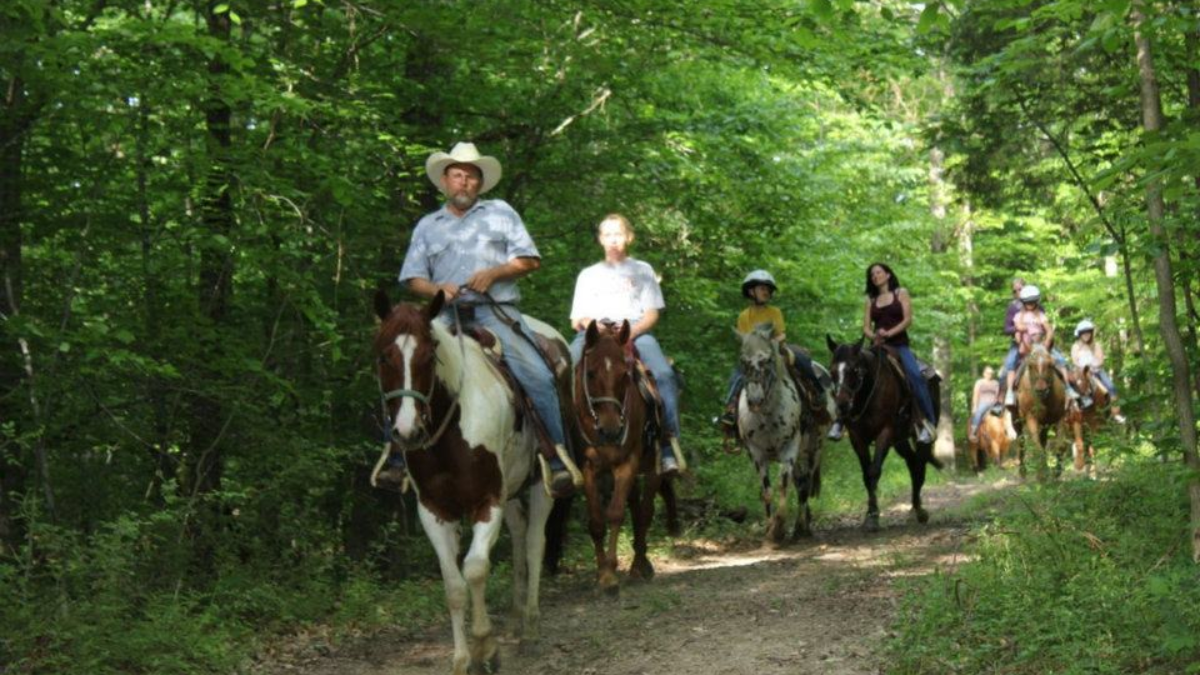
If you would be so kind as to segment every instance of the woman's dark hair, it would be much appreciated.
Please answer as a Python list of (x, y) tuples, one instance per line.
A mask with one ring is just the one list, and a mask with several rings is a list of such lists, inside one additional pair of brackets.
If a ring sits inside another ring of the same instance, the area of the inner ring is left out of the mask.
[(888, 288), (889, 291), (894, 291), (900, 287), (900, 283), (897, 276), (887, 264), (880, 262), (876, 262), (867, 266), (866, 271), (866, 292), (869, 297), (873, 299), (878, 298), (879, 292), (875, 285), (871, 279), (871, 269), (877, 266), (883, 269), (889, 275)]

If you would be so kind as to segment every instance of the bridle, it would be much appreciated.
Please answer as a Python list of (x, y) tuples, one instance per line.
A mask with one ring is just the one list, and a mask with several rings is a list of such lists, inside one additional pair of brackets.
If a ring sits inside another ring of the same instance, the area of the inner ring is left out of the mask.
[[(630, 357), (623, 359), (627, 368), (626, 376), (629, 380), (626, 384), (623, 400), (619, 400), (614, 397), (600, 396), (592, 396), (589, 385), (588, 350), (585, 349), (581, 360), (582, 374), (582, 387), (587, 411), (591, 418), (594, 428), (598, 429), (599, 418), (595, 405), (606, 403), (616, 406), (620, 421), (621, 436), (617, 446), (623, 446), (628, 438), (628, 427), (626, 415), (626, 410), (629, 404), (631, 392), (634, 388), (633, 376), (635, 365)], [(594, 447), (600, 445), (587, 436), (581, 418), (580, 433), (588, 444)]]
[[(459, 405), (459, 398), (451, 395), (451, 403), (433, 434), (424, 433), (425, 440), (414, 444), (408, 444), (395, 438), (393, 421), (389, 411), (388, 405), (391, 400), (410, 398), (424, 405), (424, 409), (419, 411), (420, 431), (425, 432), (429, 425), (433, 399), (438, 382), (436, 373), (433, 378), (428, 393), (413, 389), (401, 388), (383, 391), (382, 380), (377, 374), (377, 381), (379, 385), (381, 410), (387, 436), (385, 441), (398, 445), (403, 452), (425, 450), (435, 445), (445, 432)], [(465, 361), (465, 347), (463, 340), (461, 322), (457, 305), (451, 305), (454, 311), (459, 347)], [(460, 375), (459, 391), (461, 392), (465, 376), (465, 368)], [(434, 363), (440, 362), (434, 350)], [(378, 363), (383, 364), (385, 360), (381, 355)]]
[(883, 361), (885, 356), (872, 350), (865, 352), (860, 351), (858, 358), (863, 354), (870, 353), (874, 359), (876, 364), (875, 371), (871, 380), (871, 386), (857, 413), (854, 413), (859, 393), (863, 387), (865, 378), (859, 376), (856, 386), (851, 387), (846, 385), (842, 377), (838, 377), (838, 389), (849, 391), (851, 402), (850, 414), (846, 421), (855, 422), (865, 414), (876, 390)]

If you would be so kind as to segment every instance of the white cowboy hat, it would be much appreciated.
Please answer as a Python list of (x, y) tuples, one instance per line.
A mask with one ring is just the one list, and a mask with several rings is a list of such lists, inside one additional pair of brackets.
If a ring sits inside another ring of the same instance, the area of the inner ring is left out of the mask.
[(498, 183), (502, 175), (501, 166), (498, 160), (494, 157), (481, 155), (473, 143), (459, 142), (451, 149), (450, 153), (435, 152), (426, 160), (426, 170), (428, 178), (439, 190), (443, 190), (442, 179), (445, 169), (451, 164), (470, 164), (479, 168), (482, 174), (482, 183), (479, 190), (480, 194), (486, 193)]

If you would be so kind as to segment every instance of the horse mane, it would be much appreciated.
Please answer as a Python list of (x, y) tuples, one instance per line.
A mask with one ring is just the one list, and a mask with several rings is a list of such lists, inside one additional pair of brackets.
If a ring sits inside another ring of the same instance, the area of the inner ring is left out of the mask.
[[(778, 345), (767, 335), (762, 331), (757, 329), (741, 335), (742, 345), (740, 354), (745, 355), (747, 350), (764, 351), (769, 354), (776, 370), (787, 369)], [(771, 324), (760, 324), (766, 326)]]
[(432, 340), (436, 342), (436, 374), (449, 391), (457, 397), (467, 381), (478, 380), (483, 373), (495, 370), (479, 345), (473, 338), (460, 338), (450, 333), (449, 329), (436, 319), (430, 320), (421, 308), (411, 304), (403, 303), (396, 306), (382, 324), (374, 341), (374, 350), (379, 354), (390, 345), (398, 334), (410, 334), (423, 341)]

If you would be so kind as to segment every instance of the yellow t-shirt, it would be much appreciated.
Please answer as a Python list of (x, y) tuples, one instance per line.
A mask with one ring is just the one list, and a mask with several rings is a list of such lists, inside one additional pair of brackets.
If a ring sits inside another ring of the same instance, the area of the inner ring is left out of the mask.
[(766, 305), (762, 306), (756, 305), (751, 305), (739, 314), (737, 321), (737, 331), (744, 334), (748, 333), (758, 325), (764, 323), (771, 323), (774, 327), (773, 336), (785, 334), (785, 323), (781, 310), (775, 306)]

